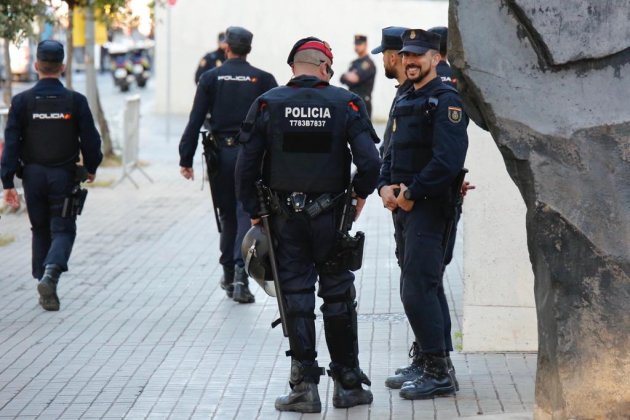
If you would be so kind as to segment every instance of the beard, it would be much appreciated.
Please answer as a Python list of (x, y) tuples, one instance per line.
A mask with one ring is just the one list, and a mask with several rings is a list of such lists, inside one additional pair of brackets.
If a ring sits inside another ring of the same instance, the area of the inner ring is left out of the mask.
[[(422, 69), (421, 67), (414, 65), (408, 65), (405, 70), (406, 75), (409, 81), (413, 83), (418, 83), (425, 79), (429, 74), (431, 70), (431, 68), (426, 69)], [(418, 76), (413, 78), (409, 77), (408, 72), (410, 68), (414, 68), (419, 70), (419, 74)]]
[(396, 69), (389, 68), (385, 68), (385, 76), (389, 79), (393, 79), (397, 78), (397, 74), (395, 70)]

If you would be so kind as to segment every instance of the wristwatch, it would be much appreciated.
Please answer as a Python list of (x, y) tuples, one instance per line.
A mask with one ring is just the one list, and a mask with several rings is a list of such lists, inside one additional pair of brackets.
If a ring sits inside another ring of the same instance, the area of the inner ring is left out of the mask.
[(412, 199), (411, 195), (411, 191), (408, 189), (406, 189), (403, 194), (404, 198), (407, 200), (411, 201)]

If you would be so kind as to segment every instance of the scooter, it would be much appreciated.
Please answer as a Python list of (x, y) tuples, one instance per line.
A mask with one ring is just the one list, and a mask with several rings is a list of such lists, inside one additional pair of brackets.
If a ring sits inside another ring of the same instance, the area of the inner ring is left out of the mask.
[(112, 73), (115, 85), (120, 88), (121, 92), (127, 92), (135, 79), (132, 73), (132, 66), (127, 47), (122, 45), (109, 43), (108, 48), (108, 53), (111, 58)]
[(150, 71), (150, 63), (147, 56), (146, 50), (143, 48), (136, 48), (131, 52), (132, 72), (137, 84), (139, 88), (144, 88), (151, 74)]

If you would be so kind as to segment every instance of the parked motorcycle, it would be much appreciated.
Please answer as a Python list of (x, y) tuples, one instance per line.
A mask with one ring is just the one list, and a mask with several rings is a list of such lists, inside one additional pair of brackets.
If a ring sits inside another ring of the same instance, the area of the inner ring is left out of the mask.
[(148, 57), (147, 52), (145, 48), (135, 48), (131, 51), (132, 73), (137, 83), (139, 88), (144, 88), (151, 74), (150, 71), (150, 63)]
[(135, 78), (133, 72), (133, 66), (129, 55), (129, 51), (128, 47), (120, 44), (109, 43), (107, 47), (109, 56), (110, 56), (111, 60), (112, 73), (115, 85), (120, 88), (121, 92), (127, 92), (129, 89)]

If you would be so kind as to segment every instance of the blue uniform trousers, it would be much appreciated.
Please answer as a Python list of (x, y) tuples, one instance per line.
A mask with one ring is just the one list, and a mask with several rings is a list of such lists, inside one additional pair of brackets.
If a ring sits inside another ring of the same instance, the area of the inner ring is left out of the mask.
[(28, 164), (24, 167), (23, 182), (28, 213), (32, 229), (32, 274), (34, 278), (41, 279), (46, 265), (53, 264), (59, 266), (63, 272), (67, 271), (67, 266), (76, 235), (76, 217), (62, 218), (61, 213), (64, 199), (70, 194), (74, 184), (75, 174), (75, 166), (49, 167), (36, 164)]
[(453, 350), (450, 334), (451, 324), (450, 315), (442, 280), (445, 254), (444, 239), (447, 223), (443, 208), (439, 202), (428, 200), (417, 200), (410, 213), (398, 208), (393, 214), (398, 262), (401, 269), (400, 286), (401, 299), (409, 322), (423, 352), (440, 352)]
[[(328, 211), (311, 220), (304, 212), (286, 215), (278, 214), (272, 217), (272, 233), (277, 242), (276, 255), (280, 280), (285, 299), (288, 318), (290, 318), (289, 339), (294, 358), (303, 362), (315, 361), (316, 355), (316, 335), (314, 318), (315, 302), (315, 285), (319, 278), (318, 294), (324, 301), (321, 310), (325, 321), (340, 317), (348, 317), (349, 311), (354, 311), (353, 307), (349, 308), (349, 302), (353, 302), (356, 294), (354, 287), (354, 274), (348, 270), (327, 274), (319, 274), (315, 265), (325, 262), (335, 242), (337, 223), (338, 219), (334, 211)], [(347, 365), (346, 360), (335, 360), (335, 355), (339, 353), (335, 340), (330, 340), (327, 333), (327, 344), (333, 361)]]
[(234, 174), (239, 148), (238, 146), (229, 147), (225, 146), (221, 146), (219, 153), (219, 171), (213, 180), (215, 203), (219, 210), (219, 215), (222, 231), (220, 235), (220, 264), (227, 267), (242, 266), (244, 265), (241, 253), (241, 246), (244, 236), (251, 226), (249, 215), (244, 211), (241, 203), (237, 200), (235, 192), (235, 176)]

